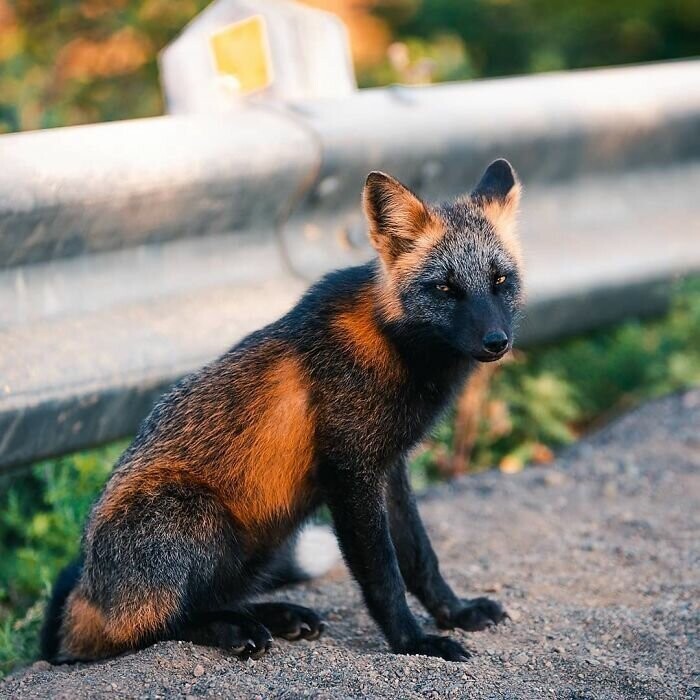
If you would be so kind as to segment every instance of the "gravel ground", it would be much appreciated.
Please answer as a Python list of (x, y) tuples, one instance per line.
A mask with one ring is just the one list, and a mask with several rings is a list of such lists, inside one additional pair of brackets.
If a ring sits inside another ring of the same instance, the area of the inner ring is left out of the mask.
[[(186, 697), (261, 698), (565, 698), (573, 700), (632, 698), (700, 698), (700, 389), (646, 405), (561, 455), (553, 466), (529, 469), (519, 475), (482, 474), (433, 491), (423, 499), (422, 510), (449, 580), (464, 594), (498, 596), (510, 610), (513, 620), (493, 630), (474, 634), (452, 633), (476, 653), (467, 663), (448, 663), (438, 659), (392, 655), (365, 612), (356, 587), (341, 568), (318, 581), (283, 592), (284, 597), (318, 608), (328, 622), (328, 634), (318, 642), (277, 642), (266, 659), (242, 662), (218, 651), (185, 643), (162, 643), (141, 652), (97, 664), (58, 668), (41, 661), (7, 679), (0, 687), (2, 698), (173, 698)], [(415, 606), (428, 628), (429, 619)]]

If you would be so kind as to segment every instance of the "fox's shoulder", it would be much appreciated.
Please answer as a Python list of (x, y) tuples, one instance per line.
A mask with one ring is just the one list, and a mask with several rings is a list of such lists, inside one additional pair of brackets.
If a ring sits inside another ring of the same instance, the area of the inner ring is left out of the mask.
[(329, 273), (312, 285), (286, 317), (281, 320), (292, 326), (307, 319), (314, 320), (326, 318), (330, 315), (345, 310), (363, 296), (368, 289), (376, 282), (377, 274), (377, 263), (375, 259), (365, 264), (336, 270)]

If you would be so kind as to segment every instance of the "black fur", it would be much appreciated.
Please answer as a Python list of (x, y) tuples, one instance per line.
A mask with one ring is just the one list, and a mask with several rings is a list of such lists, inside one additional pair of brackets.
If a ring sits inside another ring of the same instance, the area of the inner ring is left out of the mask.
[(78, 560), (65, 567), (59, 575), (53, 587), (50, 600), (47, 607), (40, 637), (40, 658), (46, 660), (53, 660), (57, 657), (60, 643), (59, 630), (63, 614), (64, 605), (68, 596), (75, 586), (82, 572), (82, 561)]
[[(323, 622), (313, 611), (285, 604), (249, 604), (251, 594), (300, 576), (292, 562), (290, 536), (319, 504), (328, 504), (343, 555), (361, 588), (367, 606), (394, 651), (463, 660), (468, 652), (449, 638), (425, 634), (405, 602), (406, 584), (441, 626), (476, 630), (500, 622), (506, 615), (498, 603), (484, 599), (462, 600), (446, 584), (419, 516), (406, 473), (406, 454), (427, 434), (478, 361), (501, 357), (487, 349), (485, 338), (496, 329), (511, 344), (520, 298), (520, 276), (516, 256), (503, 244), (494, 225), (471, 199), (421, 211), (410, 235), (439, 222), (443, 232), (431, 249), (388, 284), (388, 266), (414, 252), (412, 246), (385, 246), (380, 249), (391, 258), (332, 273), (310, 289), (289, 314), (248, 337), (216, 361), (179, 383), (157, 404), (117, 466), (88, 523), (83, 545), (84, 566), (63, 574), (57, 584), (46, 620), (43, 651), (46, 658), (97, 658), (172, 637), (223, 646), (242, 656), (257, 657), (269, 647), (271, 635), (313, 639), (323, 631)], [(303, 381), (306, 402), (299, 420), (313, 416), (313, 459), (308, 472), (293, 486), (299, 493), (271, 516), (252, 520), (241, 501), (245, 483), (227, 446), (264, 415), (252, 413), (257, 393), (272, 392), (269, 374), (287, 358)], [(64, 609), (71, 587), (83, 605), (75, 608), (110, 632), (80, 641)], [(337, 326), (350, 313), (358, 327), (354, 346)], [(388, 313), (379, 298), (390, 288), (401, 313)], [(388, 198), (368, 194), (366, 206), (383, 207)], [(502, 164), (488, 177), (504, 184)], [(402, 202), (400, 189), (391, 198), (392, 207)], [(119, 636), (126, 627), (132, 630), (129, 638)], [(155, 620), (144, 630), (142, 620)]]

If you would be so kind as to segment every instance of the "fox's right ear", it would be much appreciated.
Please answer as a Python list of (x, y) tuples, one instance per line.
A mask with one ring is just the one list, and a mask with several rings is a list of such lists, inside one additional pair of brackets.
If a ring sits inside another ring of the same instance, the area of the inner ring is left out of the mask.
[(414, 193), (393, 177), (375, 170), (368, 175), (363, 192), (363, 206), (369, 225), (369, 236), (373, 246), (386, 263), (390, 263), (400, 255), (412, 249), (416, 240), (428, 227), (432, 219), (431, 215), (426, 206)]
[(478, 184), (471, 194), (472, 199), (479, 203), (486, 217), (490, 220), (504, 244), (517, 260), (521, 260), (521, 252), (519, 240), (516, 231), (516, 221), (521, 195), (521, 186), (514, 170), (510, 163), (504, 159), (497, 159), (488, 166)]
[(471, 194), (472, 198), (480, 203), (487, 215), (497, 227), (513, 229), (521, 196), (521, 186), (514, 170), (510, 163), (504, 159), (497, 159), (488, 166), (477, 185)]

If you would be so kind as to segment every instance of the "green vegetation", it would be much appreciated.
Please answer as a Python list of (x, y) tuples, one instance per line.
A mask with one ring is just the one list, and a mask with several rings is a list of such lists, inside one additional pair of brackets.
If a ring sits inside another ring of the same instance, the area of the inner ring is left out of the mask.
[(604, 2), (592, 0), (423, 0), (394, 0), (376, 5), (376, 13), (386, 21), (395, 39), (408, 45), (409, 61), (397, 51), (393, 57), (390, 50), (384, 61), (359, 72), (363, 83), (380, 84), (399, 80), (413, 82), (412, 76), (425, 83), (426, 73), (430, 82), (624, 64), (697, 55), (700, 48), (700, 7), (695, 0), (611, 0)]
[[(525, 461), (546, 461), (549, 451), (570, 442), (585, 429), (642, 400), (700, 383), (700, 278), (679, 285), (671, 311), (665, 318), (651, 321), (630, 321), (620, 326), (548, 346), (534, 348), (501, 367), (493, 377), (469, 463), (474, 470), (498, 464), (506, 471), (516, 470)], [(120, 442), (109, 446), (39, 463), (26, 473), (10, 478), (0, 496), (0, 539), (4, 556), (0, 557), (0, 674), (34, 657), (36, 638), (48, 590), (59, 569), (76, 555), (83, 521), (91, 503), (126, 443)], [(448, 458), (453, 438), (453, 421), (447, 420), (438, 429), (434, 438), (414, 462), (414, 474), (417, 485), (434, 480), (446, 471), (440, 465)]]
[(83, 524), (92, 502), (104, 483), (114, 463), (127, 444), (123, 441), (105, 447), (38, 463), (27, 472), (5, 478), (5, 483), (0, 483), (0, 617), (0, 677), (14, 666), (29, 660), (36, 655), (36, 639), (41, 623), (44, 605), (57, 574), (76, 554), (80, 540)]

